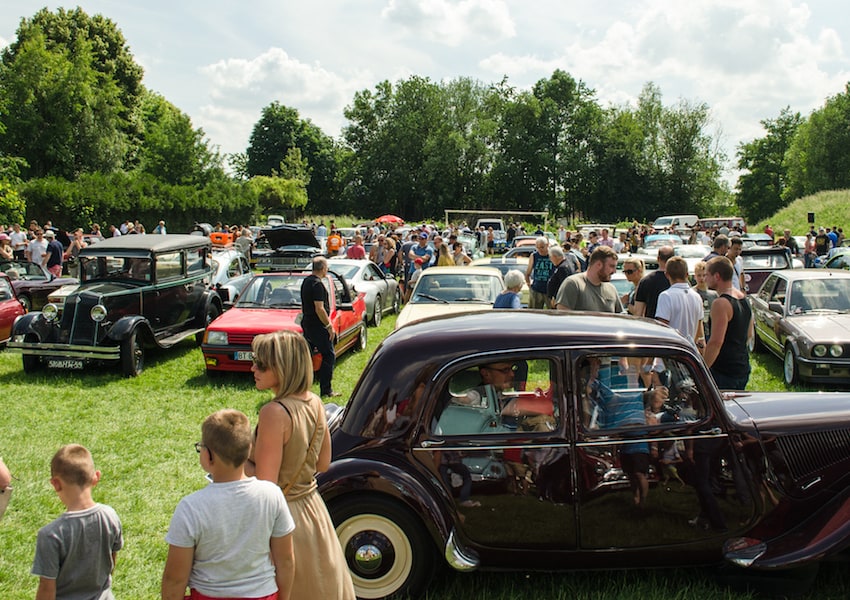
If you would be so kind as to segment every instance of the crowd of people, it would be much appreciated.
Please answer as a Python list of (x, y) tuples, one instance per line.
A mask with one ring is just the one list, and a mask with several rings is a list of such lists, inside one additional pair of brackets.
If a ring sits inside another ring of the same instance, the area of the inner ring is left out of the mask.
[[(317, 489), (315, 475), (328, 469), (331, 456), (330, 436), (322, 401), (310, 391), (313, 381), (312, 361), (305, 337), (293, 332), (280, 331), (255, 337), (252, 348), (254, 356), (252, 370), (257, 390), (270, 391), (273, 399), (261, 408), (253, 434), (246, 414), (232, 409), (217, 410), (202, 422), (200, 441), (194, 445), (210, 484), (178, 501), (165, 540), (169, 547), (162, 577), (161, 596), (164, 600), (206, 600), (214, 598), (277, 600), (295, 598), (355, 599), (353, 583), (326, 506)], [(71, 598), (112, 599), (112, 575), (119, 551), (124, 547), (124, 532), (120, 518), (112, 507), (94, 501), (92, 491), (102, 477), (89, 450), (78, 444), (68, 444), (57, 450), (50, 463), (50, 483), (67, 511), (38, 531), (31, 573), (39, 578), (36, 599)], [(0, 494), (8, 497), (12, 476), (0, 458)]]

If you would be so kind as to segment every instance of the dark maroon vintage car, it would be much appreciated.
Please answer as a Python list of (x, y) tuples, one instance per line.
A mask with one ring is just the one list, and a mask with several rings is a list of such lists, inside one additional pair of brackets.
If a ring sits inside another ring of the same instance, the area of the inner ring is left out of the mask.
[(531, 311), (496, 311), (435, 319), (404, 326), (387, 337), (370, 360), (347, 406), (330, 417), (334, 458), (328, 471), (319, 476), (320, 491), (328, 505), (358, 593), (361, 598), (381, 598), (401, 592), (423, 593), (439, 565), (461, 570), (548, 570), (652, 567), (725, 563), (732, 571), (769, 579), (788, 572), (813, 571), (807, 565), (848, 548), (850, 536), (850, 394), (720, 392), (698, 353), (672, 329), (629, 316), (585, 315)]
[(49, 295), (64, 285), (80, 283), (78, 279), (69, 277), (56, 277), (40, 264), (26, 261), (12, 260), (0, 260), (0, 272), (4, 272), (10, 279), (18, 298), (27, 310), (41, 310), (43, 306), (47, 304)]

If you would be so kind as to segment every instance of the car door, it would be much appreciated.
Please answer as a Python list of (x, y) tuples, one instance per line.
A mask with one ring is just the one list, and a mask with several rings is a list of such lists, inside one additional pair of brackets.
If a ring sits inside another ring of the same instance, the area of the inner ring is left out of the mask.
[(717, 393), (705, 369), (691, 355), (668, 355), (661, 351), (623, 349), (576, 354), (574, 358), (575, 420), (575, 467), (577, 478), (578, 543), (583, 550), (592, 551), (594, 566), (646, 566), (652, 559), (646, 549), (665, 547), (677, 548), (668, 558), (677, 564), (719, 556), (721, 545), (729, 536), (742, 531), (754, 520), (755, 489), (742, 459), (725, 429), (725, 421), (710, 401)]
[(376, 304), (375, 309), (383, 312), (386, 307), (391, 305), (392, 301), (388, 288), (389, 284), (384, 274), (373, 264), (369, 263), (364, 268), (362, 275), (362, 280), (375, 288), (376, 294), (380, 296), (380, 305)]
[(751, 296), (755, 333), (763, 344), (774, 352), (778, 350), (775, 328), (777, 314), (770, 310), (769, 305), (771, 301), (780, 301), (784, 307), (787, 288), (787, 282), (776, 274), (772, 274), (766, 279), (764, 284), (757, 294)]
[(422, 445), (433, 452), (416, 452), (424, 467), (433, 471), (435, 483), (442, 488), (443, 496), (457, 516), (457, 528), (465, 543), (488, 550), (487, 563), (491, 566), (556, 567), (558, 554), (576, 549), (576, 538), (570, 444), (565, 435), (562, 403), (565, 396), (558, 354), (529, 353), (474, 357), (450, 370), (437, 382), (428, 436)]

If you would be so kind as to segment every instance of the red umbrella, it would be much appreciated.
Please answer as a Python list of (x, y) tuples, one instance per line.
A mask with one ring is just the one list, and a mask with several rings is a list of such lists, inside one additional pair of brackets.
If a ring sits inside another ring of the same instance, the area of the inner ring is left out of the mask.
[(390, 214), (386, 214), (375, 219), (375, 223), (395, 223), (404, 224), (404, 220), (397, 216)]

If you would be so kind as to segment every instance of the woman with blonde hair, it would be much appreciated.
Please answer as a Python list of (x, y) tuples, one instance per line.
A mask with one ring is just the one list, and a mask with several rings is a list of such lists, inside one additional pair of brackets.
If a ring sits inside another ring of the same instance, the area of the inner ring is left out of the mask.
[(635, 257), (627, 257), (623, 263), (623, 271), (628, 281), (633, 284), (632, 290), (622, 296), (621, 301), (629, 314), (634, 314), (634, 295), (640, 281), (644, 274), (644, 263), (642, 259)]
[(282, 330), (273, 333), (256, 336), (252, 346), (254, 358), (252, 369), (257, 390), (271, 390), (274, 394), (273, 400), (261, 407), (251, 455), (246, 466), (246, 473), (261, 479), (276, 482), (283, 491), (296, 525), (293, 535), (295, 558), (295, 574), (291, 597), (337, 600), (355, 600), (354, 587), (328, 511), (316, 488), (315, 473), (327, 470), (331, 457), (331, 443), (323, 406), (319, 397), (312, 392), (313, 366), (307, 342), (300, 334)]
[(436, 266), (455, 266), (455, 262), (454, 258), (449, 251), (448, 245), (444, 243), (439, 246), (437, 258)]
[(388, 236), (383, 242), (385, 248), (382, 257), (383, 262), (380, 266), (383, 273), (386, 274), (388, 273), (395, 274), (398, 257), (397, 256), (395, 240)]

